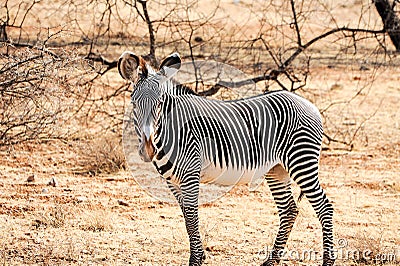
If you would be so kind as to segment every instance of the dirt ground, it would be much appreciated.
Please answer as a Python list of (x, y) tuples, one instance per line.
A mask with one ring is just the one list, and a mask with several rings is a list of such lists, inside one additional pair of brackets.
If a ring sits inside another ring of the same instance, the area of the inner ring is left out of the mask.
[[(135, 182), (139, 178), (157, 178), (157, 173), (151, 166), (141, 164), (133, 165), (133, 171), (124, 170), (111, 174), (90, 175), (81, 173), (78, 166), (81, 159), (67, 141), (49, 141), (45, 144), (27, 143), (2, 149), (0, 155), (0, 265), (136, 265), (145, 266), (168, 265), (186, 265), (189, 257), (189, 245), (181, 212), (176, 204), (162, 202), (150, 196)], [(325, 143), (320, 162), (320, 181), (334, 205), (334, 236), (338, 259), (336, 265), (400, 265), (400, 104), (400, 73), (398, 67), (386, 67), (378, 70), (362, 68), (358, 65), (351, 72), (347, 66), (311, 65), (309, 81), (300, 93), (315, 103), (324, 114), (326, 133), (354, 141), (353, 148), (333, 143)], [(279, 225), (277, 211), (267, 185), (263, 184), (253, 192), (246, 186), (237, 186), (219, 200), (200, 206), (200, 228), (207, 257), (204, 265), (260, 265), (271, 248)], [(303, 199), (299, 204), (300, 213), (288, 242), (286, 255), (281, 265), (321, 265), (322, 233), (318, 220), (307, 200)], [(47, 184), (53, 177), (58, 181), (57, 187)], [(118, 77), (117, 71), (113, 70), (107, 75)], [(299, 188), (293, 185), (294, 193), (299, 195)], [(348, 19), (352, 14), (339, 13)], [(34, 177), (33, 182), (27, 182), (28, 177)], [(373, 74), (374, 83), (369, 80)]]
[[(50, 142), (45, 145), (27, 144), (14, 147), (2, 152), (0, 167), (0, 245), (1, 249), (0, 260), (6, 265), (185, 265), (188, 258), (188, 242), (181, 213), (177, 205), (165, 203), (151, 198), (135, 181), (135, 177), (141, 176), (156, 177), (156, 171), (145, 165), (137, 165), (136, 171), (123, 171), (110, 175), (98, 175), (93, 177), (71, 173), (76, 155), (68, 147), (68, 143)], [(339, 258), (337, 265), (374, 265), (373, 258), (387, 255), (389, 265), (399, 265), (400, 223), (400, 180), (398, 174), (400, 167), (400, 121), (398, 104), (400, 100), (399, 73), (382, 72), (372, 87), (351, 110), (337, 111), (337, 118), (346, 121), (344, 115), (350, 113), (353, 120), (375, 113), (365, 124), (361, 132), (365, 139), (357, 142), (352, 151), (327, 149), (322, 152), (320, 180), (335, 208), (334, 221), (335, 242)], [(206, 265), (259, 265), (272, 245), (278, 226), (277, 212), (267, 186), (263, 185), (252, 193), (245, 185), (236, 187), (222, 198), (200, 207), (200, 225), (207, 256)], [(293, 254), (287, 256), (282, 265), (318, 265), (318, 259), (301, 259), (300, 254), (308, 250), (321, 252), (321, 228), (315, 215), (307, 201), (303, 199), (299, 205), (301, 211), (289, 240), (287, 248)], [(357, 90), (351, 84), (353, 75), (330, 69), (319, 70), (312, 83), (316, 103), (322, 108), (324, 101), (329, 98), (346, 98)], [(46, 185), (53, 176), (60, 183), (55, 187)], [(25, 182), (30, 175), (36, 176), (34, 182)], [(367, 259), (356, 255), (366, 251)], [(66, 152), (55, 154), (60, 148)], [(294, 191), (298, 195), (298, 188), (294, 186)]]

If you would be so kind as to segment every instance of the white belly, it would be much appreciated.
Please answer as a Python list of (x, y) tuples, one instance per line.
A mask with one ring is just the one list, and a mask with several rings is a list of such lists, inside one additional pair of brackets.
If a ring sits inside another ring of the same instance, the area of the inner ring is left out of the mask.
[(263, 178), (267, 172), (277, 163), (268, 163), (258, 168), (253, 169), (221, 168), (212, 164), (213, 163), (206, 163), (203, 167), (200, 173), (200, 183), (208, 183), (226, 186), (232, 186), (238, 184), (248, 184), (252, 187), (256, 187), (262, 182)]

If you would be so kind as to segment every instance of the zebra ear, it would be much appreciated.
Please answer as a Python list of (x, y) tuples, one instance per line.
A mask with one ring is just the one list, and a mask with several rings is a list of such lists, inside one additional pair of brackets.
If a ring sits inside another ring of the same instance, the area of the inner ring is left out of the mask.
[(181, 59), (178, 53), (173, 53), (166, 58), (164, 59), (159, 68), (159, 73), (169, 79), (170, 78), (171, 78), (177, 73), (181, 66)]
[(125, 51), (120, 57), (117, 64), (119, 73), (120, 73), (121, 77), (127, 80), (134, 82), (136, 82), (138, 78), (138, 75), (142, 73), (147, 75), (147, 70), (145, 61), (141, 57), (137, 56), (133, 53), (128, 51)]

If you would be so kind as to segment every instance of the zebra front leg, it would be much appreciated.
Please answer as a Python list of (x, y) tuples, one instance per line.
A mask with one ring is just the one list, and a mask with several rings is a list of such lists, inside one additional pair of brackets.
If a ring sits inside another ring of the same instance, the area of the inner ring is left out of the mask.
[(278, 210), (280, 220), (280, 224), (279, 228), (278, 233), (275, 240), (272, 252), (269, 255), (267, 260), (261, 266), (268, 266), (277, 265), (280, 260), (280, 251), (284, 249), (289, 236), (296, 218), (298, 214), (298, 209), (293, 197), (286, 171), (282, 168), (285, 172), (286, 177), (279, 176), (274, 178), (275, 177), (270, 177), (266, 178)]
[(198, 266), (202, 265), (203, 261), (205, 260), (205, 256), (199, 230), (198, 217), (198, 204), (199, 184), (199, 180), (197, 177), (197, 181), (193, 180), (189, 182), (184, 183), (179, 186), (174, 184), (167, 180), (168, 185), (178, 202), (184, 216), (187, 233), (189, 237), (190, 245), (190, 253), (189, 266)]

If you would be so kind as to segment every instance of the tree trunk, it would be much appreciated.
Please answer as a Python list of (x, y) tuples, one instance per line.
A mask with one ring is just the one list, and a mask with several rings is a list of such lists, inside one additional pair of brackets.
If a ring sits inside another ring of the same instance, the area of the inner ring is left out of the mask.
[(0, 42), (4, 42), (8, 41), (8, 38), (6, 28), (6, 23), (2, 24), (4, 25), (0, 25)]
[(396, 48), (396, 51), (400, 51), (400, 20), (397, 16), (394, 10), (395, 2), (392, 4), (387, 0), (374, 0), (374, 3), (377, 10), (383, 22), (385, 31), (388, 33), (392, 42)]

